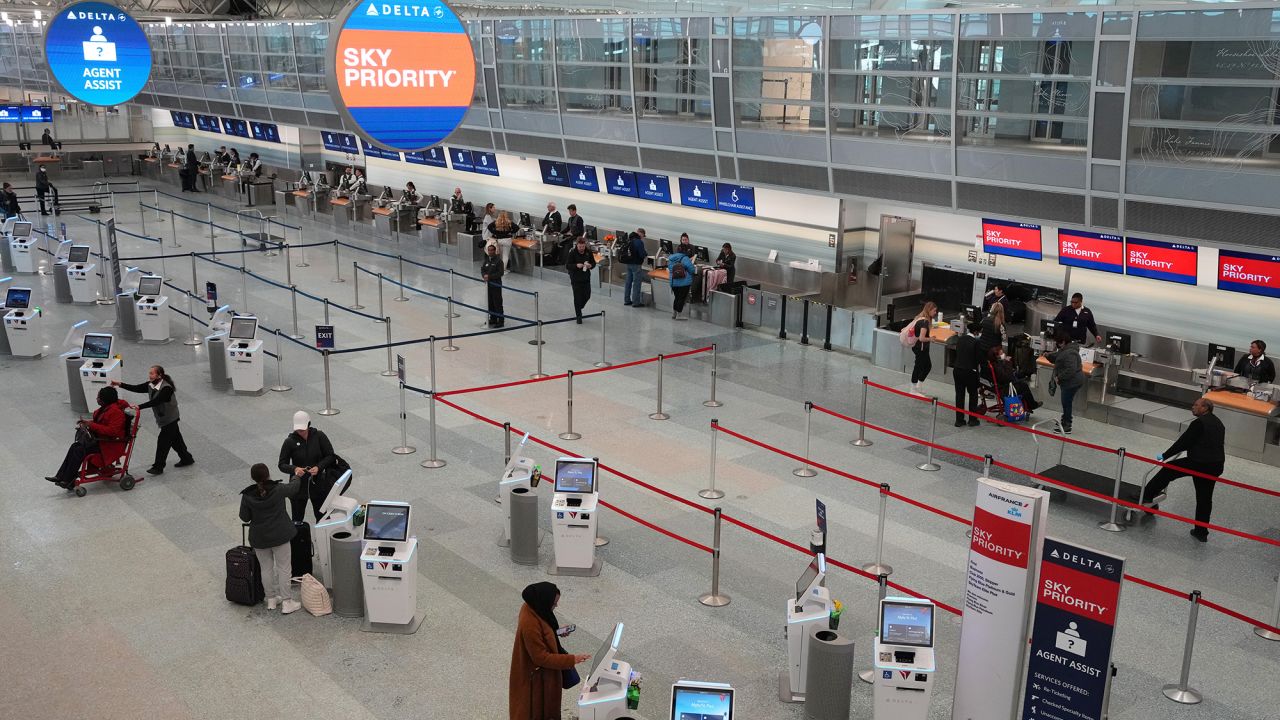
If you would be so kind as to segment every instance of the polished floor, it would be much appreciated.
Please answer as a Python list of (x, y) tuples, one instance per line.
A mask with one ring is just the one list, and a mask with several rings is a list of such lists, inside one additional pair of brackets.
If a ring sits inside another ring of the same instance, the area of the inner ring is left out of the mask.
[[(730, 682), (739, 689), (741, 718), (801, 718), (802, 707), (776, 701), (777, 675), (784, 668), (783, 608), (805, 556), (734, 526), (724, 526), (721, 587), (733, 603), (713, 610), (697, 603), (710, 586), (710, 556), (613, 513), (602, 515), (604, 570), (598, 578), (548, 578), (543, 568), (514, 565), (499, 546), (501, 508), (493, 502), (504, 455), (502, 431), (440, 406), (437, 438), (444, 469), (422, 469), (429, 447), (426, 400), (408, 396), (409, 456), (391, 454), (400, 441), (397, 387), (382, 349), (332, 358), (332, 417), (320, 417), (326, 399), (319, 355), (284, 341), (282, 375), (293, 390), (249, 398), (211, 389), (205, 350), (182, 345), (188, 321), (174, 314), (170, 345), (120, 344), (127, 380), (140, 381), (148, 364), (162, 363), (178, 383), (183, 430), (198, 464), (147, 479), (130, 492), (98, 486), (79, 499), (45, 483), (71, 437), (74, 415), (63, 402), (65, 383), (59, 343), (73, 321), (109, 324), (113, 309), (56, 304), (50, 276), (29, 278), (45, 311), (46, 358), (33, 361), (0, 358), (7, 393), (0, 419), (0, 514), (0, 586), (0, 706), (14, 718), (504, 718), (512, 634), (524, 584), (551, 579), (564, 591), (558, 616), (579, 627), (566, 649), (590, 653), (615, 621), (626, 623), (620, 654), (644, 675), (640, 718), (666, 719), (670, 682), (681, 677)], [(607, 309), (606, 358), (615, 363), (717, 344), (721, 409), (706, 408), (712, 359), (704, 353), (663, 363), (665, 421), (655, 421), (657, 366), (652, 363), (575, 379), (575, 442), (555, 439), (567, 427), (563, 380), (452, 397), (470, 410), (524, 429), (694, 502), (709, 479), (710, 421), (796, 453), (803, 453), (806, 399), (855, 413), (861, 375), (902, 388), (905, 376), (872, 368), (865, 359), (623, 305), (620, 290), (597, 290), (587, 310)], [(230, 605), (223, 597), (224, 552), (239, 541), (238, 496), (253, 462), (274, 464), (294, 410), (306, 408), (356, 470), (355, 497), (411, 501), (422, 547), (418, 603), (427, 618), (416, 636), (361, 634), (358, 621)], [(1206, 698), (1201, 706), (1177, 706), (1160, 695), (1162, 685), (1177, 680), (1190, 604), (1185, 600), (1128, 583), (1119, 613), (1111, 719), (1261, 720), (1276, 717), (1280, 645), (1255, 637), (1249, 626), (1207, 609), (1201, 612), (1190, 681)], [(1271, 613), (1278, 554), (1274, 547), (1214, 533), (1207, 545), (1191, 540), (1184, 525), (1162, 518), (1113, 535), (1096, 529), (1105, 507), (1080, 499), (1052, 503), (1048, 533), (1128, 557), (1129, 572), (1261, 618)], [(723, 511), (790, 542), (807, 543), (815, 496), (829, 505), (832, 556), (856, 565), (873, 561), (878, 501), (875, 491), (822, 471), (808, 480), (791, 474), (798, 463), (723, 435), (716, 452)], [(952, 513), (971, 513), (977, 465), (939, 453), (939, 472), (921, 472), (922, 446), (872, 432), (870, 449), (852, 448), (852, 427), (815, 413), (811, 456)], [(902, 503), (889, 503), (885, 555), (896, 581), (955, 606), (962, 604), (967, 540), (959, 524)], [(458, 340), (456, 353), (436, 347), (436, 382), (442, 390), (523, 379), (535, 371), (537, 351), (526, 331)], [(247, 269), (341, 305), (353, 303), (352, 263), (395, 277), (396, 260), (340, 250), (342, 282), (336, 284), (333, 248), (309, 249), (306, 267), (287, 267), (284, 257), (247, 256)], [(217, 282), (221, 301), (257, 314), (271, 329), (293, 327), (289, 293), (241, 274), (237, 255), (222, 255), (229, 268), (198, 262), (196, 283)], [(605, 473), (602, 496), (629, 513), (700, 543), (711, 544), (710, 516)], [(544, 371), (585, 370), (601, 358), (600, 320), (545, 327)], [(1025, 433), (998, 428), (958, 429), (941, 418), (938, 441), (1030, 468), (1036, 448)], [(383, 300), (395, 341), (448, 334), (444, 303), (415, 293), (402, 303), (388, 284)], [(875, 584), (836, 569), (828, 584), (848, 608), (840, 629), (852, 633), (867, 667), (876, 593)], [(1220, 486), (1215, 522), (1280, 539), (1274, 499)], [(867, 418), (920, 438), (929, 431), (927, 405), (872, 393)], [(208, 227), (151, 212), (146, 227), (174, 255), (209, 249)], [(930, 717), (949, 718), (960, 622), (948, 618), (939, 631), (939, 685)], [(548, 272), (543, 280), (516, 275), (511, 287), (538, 291), (543, 320), (572, 314), (565, 276)], [(1168, 444), (1160, 439), (1080, 419), (1076, 437), (1153, 455)], [(385, 342), (385, 326), (332, 307), (338, 348)], [(467, 272), (474, 269), (411, 244), (353, 238), (352, 243)], [(1275, 488), (1275, 469), (1232, 458), (1227, 476)], [(429, 353), (423, 343), (404, 348), (411, 385), (428, 386)], [(449, 275), (409, 266), (406, 283), (448, 295)], [(306, 341), (323, 318), (322, 304), (300, 296), (297, 321)], [(155, 426), (146, 417), (133, 467), (142, 471), (155, 448)], [(1175, 483), (1165, 509), (1190, 515), (1193, 491), (1186, 480)], [(120, 227), (142, 232), (136, 200), (117, 198)], [(192, 285), (189, 257), (166, 259), (165, 271), (184, 289)], [(1113, 460), (1068, 449), (1068, 463), (1109, 473)], [(854, 682), (852, 718), (870, 718), (870, 687)], [(84, 218), (65, 217), (72, 238), (96, 243), (96, 229)], [(208, 208), (160, 196), (161, 207), (204, 219)], [(483, 289), (457, 278), (454, 296), (482, 307)], [(124, 255), (155, 255), (157, 244), (121, 237)], [(461, 307), (453, 332), (479, 330), (481, 314)], [(361, 274), (360, 301), (378, 316), (376, 284)], [(533, 302), (508, 290), (507, 312), (529, 318)], [(333, 240), (333, 230), (305, 222), (308, 243)], [(947, 398), (951, 385), (936, 371), (926, 389)], [(556, 455), (535, 447), (529, 452), (546, 466)], [(214, 243), (225, 252), (233, 239), (217, 229)], [(235, 228), (234, 217), (214, 212), (217, 224)], [(159, 272), (159, 259), (137, 263)]]

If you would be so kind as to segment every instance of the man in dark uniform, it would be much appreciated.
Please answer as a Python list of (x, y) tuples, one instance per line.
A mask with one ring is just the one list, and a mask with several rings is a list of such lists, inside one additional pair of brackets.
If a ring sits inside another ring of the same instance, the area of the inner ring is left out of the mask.
[(1271, 383), (1275, 381), (1276, 373), (1273, 361), (1265, 356), (1266, 343), (1258, 339), (1251, 342), (1248, 356), (1241, 358), (1234, 370), (1237, 374), (1247, 378), (1254, 383)]
[(1056, 326), (1065, 329), (1073, 341), (1086, 345), (1089, 337), (1093, 337), (1098, 344), (1103, 340), (1097, 328), (1094, 316), (1091, 310), (1083, 305), (1083, 297), (1081, 293), (1074, 293), (1071, 297), (1069, 306), (1062, 309), (1055, 318)]
[(199, 173), (199, 162), (194, 150), (194, 144), (188, 144), (185, 159), (182, 192), (198, 192), (196, 184)]
[[(955, 388), (955, 408), (965, 408), (967, 395), (967, 408), (972, 413), (978, 413), (979, 397), (979, 379), (978, 370), (980, 363), (978, 337), (978, 323), (970, 323), (966, 333), (953, 335), (946, 344), (954, 347), (953, 368), (953, 380)], [(956, 411), (955, 427), (980, 425), (980, 419), (974, 415), (966, 417), (964, 413)]]
[(547, 206), (547, 212), (542, 221), (540, 226), (542, 231), (548, 233), (560, 233), (563, 224), (562, 217), (556, 208), (555, 203), (549, 202)]
[(582, 312), (590, 297), (591, 270), (595, 265), (594, 253), (589, 249), (585, 237), (577, 238), (574, 246), (567, 254), (566, 267), (570, 280), (573, 293), (575, 314), (577, 324), (582, 324)]
[[(1184, 451), (1188, 454), (1184, 459), (1169, 462), (1170, 467), (1162, 468), (1146, 486), (1141, 503), (1158, 509), (1154, 501), (1163, 495), (1166, 488), (1173, 480), (1188, 475), (1192, 476), (1196, 494), (1195, 521), (1209, 524), (1212, 507), (1212, 495), (1217, 481), (1184, 471), (1192, 471), (1211, 476), (1221, 476), (1225, 461), (1225, 429), (1222, 422), (1213, 413), (1213, 401), (1201, 397), (1192, 405), (1192, 412), (1195, 418), (1174, 444), (1156, 458), (1160, 461)], [(1208, 532), (1206, 527), (1194, 526), (1189, 533), (1200, 542), (1207, 542)]]
[(1003, 285), (998, 284), (993, 286), (984, 296), (982, 308), (983, 315), (988, 314), (992, 305), (998, 302), (1004, 306), (1006, 321), (1008, 321), (1009, 315), (1009, 300), (1005, 294)]

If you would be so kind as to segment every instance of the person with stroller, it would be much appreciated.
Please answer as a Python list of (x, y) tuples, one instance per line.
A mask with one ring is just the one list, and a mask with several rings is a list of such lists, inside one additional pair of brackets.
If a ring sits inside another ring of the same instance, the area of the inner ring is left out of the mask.
[(301, 479), (296, 475), (286, 484), (272, 480), (267, 466), (261, 462), (251, 466), (250, 472), (253, 483), (241, 491), (240, 519), (249, 525), (248, 541), (258, 559), (268, 610), (275, 610), (279, 604), (283, 614), (289, 614), (301, 608), (301, 603), (294, 598), (292, 587), (292, 552), (291, 541), (298, 530), (286, 512), (286, 500), (295, 498), (301, 494)]
[(310, 498), (315, 519), (321, 518), (320, 508), (331, 487), (332, 479), (327, 477), (326, 471), (336, 463), (336, 456), (329, 440), (324, 432), (311, 427), (309, 414), (300, 410), (293, 415), (293, 430), (287, 437), (280, 450), (278, 466), (281, 471), (298, 480), (301, 488), (297, 494), (291, 496), (291, 516), (295, 522), (304, 520), (308, 498)]
[(46, 480), (69, 490), (73, 488), (82, 464), (86, 463), (91, 470), (107, 467), (123, 456), (128, 445), (130, 429), (128, 417), (124, 411), (131, 406), (127, 402), (119, 399), (117, 390), (113, 387), (102, 387), (96, 397), (98, 406), (90, 419), (77, 421), (76, 439), (68, 449), (58, 470), (53, 476), (45, 476)]
[(111, 387), (120, 387), (131, 392), (148, 394), (149, 400), (137, 406), (138, 410), (152, 409), (159, 431), (154, 462), (146, 472), (151, 475), (158, 475), (163, 473), (170, 450), (175, 450), (180, 458), (174, 467), (186, 467), (194, 464), (194, 459), (189, 451), (179, 428), (179, 412), (176, 397), (176, 385), (162, 366), (154, 365), (149, 368), (147, 383), (127, 384), (112, 380)]

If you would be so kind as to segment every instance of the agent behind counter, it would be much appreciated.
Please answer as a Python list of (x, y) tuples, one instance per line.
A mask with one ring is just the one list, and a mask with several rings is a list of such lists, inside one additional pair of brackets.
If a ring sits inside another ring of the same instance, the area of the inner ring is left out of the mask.
[(1265, 356), (1266, 343), (1259, 339), (1251, 342), (1248, 355), (1240, 359), (1234, 370), (1239, 375), (1248, 379), (1254, 383), (1273, 383), (1276, 378), (1276, 369), (1273, 361)]

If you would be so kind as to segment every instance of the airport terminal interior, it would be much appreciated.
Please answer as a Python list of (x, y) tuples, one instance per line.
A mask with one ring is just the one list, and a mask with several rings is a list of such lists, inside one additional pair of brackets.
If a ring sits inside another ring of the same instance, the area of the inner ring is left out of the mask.
[[(436, 0), (75, 2), (53, 5), (0, 1), (0, 295), (3, 299), (0, 526), (0, 705), (11, 718), (352, 718), (741, 720), (1271, 720), (1280, 706), (1280, 398), (1267, 345), (1280, 342), (1280, 6), (1264, 3), (654, 2), (574, 0), (566, 5)], [(278, 482), (319, 463), (297, 509), (250, 475), (258, 463)], [(333, 449), (310, 456), (319, 430)]]

